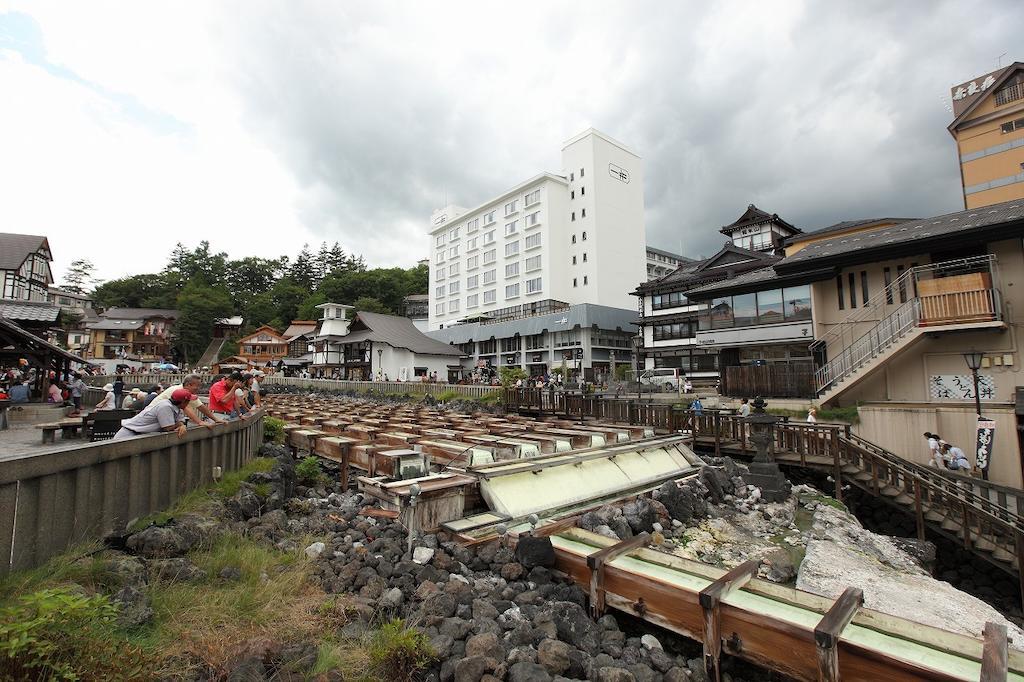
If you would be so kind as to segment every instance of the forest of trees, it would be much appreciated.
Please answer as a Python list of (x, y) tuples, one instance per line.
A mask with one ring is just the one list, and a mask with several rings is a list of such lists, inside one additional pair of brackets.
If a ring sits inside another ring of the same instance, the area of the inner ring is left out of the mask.
[(409, 268), (368, 268), (362, 257), (348, 254), (336, 243), (330, 247), (324, 242), (316, 253), (306, 244), (294, 259), (284, 256), (274, 258), (248, 257), (232, 260), (224, 253), (211, 253), (209, 242), (203, 241), (192, 251), (179, 243), (171, 253), (167, 265), (158, 273), (133, 275), (99, 284), (93, 291), (95, 305), (102, 308), (121, 307), (177, 309), (181, 314), (175, 326), (175, 347), (183, 362), (194, 362), (212, 338), (213, 321), (219, 318), (237, 315), (244, 317), (243, 333), (266, 324), (283, 331), (293, 319), (317, 319), (315, 306), (328, 301), (353, 305), (358, 310), (401, 315), (404, 296), (427, 293), (428, 271), (425, 265)]

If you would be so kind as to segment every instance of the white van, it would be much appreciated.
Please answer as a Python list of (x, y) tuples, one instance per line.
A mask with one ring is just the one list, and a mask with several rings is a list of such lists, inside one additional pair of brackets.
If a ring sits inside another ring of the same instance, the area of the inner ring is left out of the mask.
[(680, 387), (685, 381), (678, 368), (663, 368), (659, 369), (648, 369), (641, 372), (639, 378), (639, 383), (643, 386), (648, 386), (653, 390), (678, 391)]

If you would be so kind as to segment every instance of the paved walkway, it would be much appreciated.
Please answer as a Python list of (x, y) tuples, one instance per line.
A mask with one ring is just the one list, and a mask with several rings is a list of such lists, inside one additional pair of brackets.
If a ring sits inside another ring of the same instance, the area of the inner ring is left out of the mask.
[(0, 461), (21, 457), (25, 455), (45, 454), (62, 450), (70, 446), (88, 444), (88, 439), (81, 436), (65, 440), (61, 438), (60, 430), (56, 434), (54, 443), (42, 445), (42, 432), (32, 424), (11, 424), (9, 428), (0, 432)]

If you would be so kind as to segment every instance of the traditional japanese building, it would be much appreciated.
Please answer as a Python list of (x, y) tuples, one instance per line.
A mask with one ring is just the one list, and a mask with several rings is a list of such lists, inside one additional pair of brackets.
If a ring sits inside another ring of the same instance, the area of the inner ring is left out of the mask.
[(253, 367), (274, 367), (288, 355), (288, 340), (282, 333), (267, 325), (263, 325), (250, 334), (238, 339), (239, 351), (238, 356), (245, 358)]
[(177, 310), (142, 308), (110, 308), (102, 313), (96, 321), (86, 325), (90, 335), (90, 360), (105, 367), (108, 372), (113, 372), (120, 366), (139, 368), (172, 360), (171, 338), (174, 322), (180, 316)]
[(12, 320), (24, 329), (45, 338), (49, 329), (57, 323), (61, 308), (48, 300), (48, 292), (53, 280), (50, 266), (52, 256), (46, 236), (0, 233), (0, 316)]

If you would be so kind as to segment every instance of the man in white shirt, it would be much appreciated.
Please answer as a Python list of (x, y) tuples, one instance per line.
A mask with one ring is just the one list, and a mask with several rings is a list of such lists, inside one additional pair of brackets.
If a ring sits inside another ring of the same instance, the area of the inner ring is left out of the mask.
[(747, 398), (743, 398), (741, 401), (741, 404), (739, 408), (739, 416), (745, 418), (749, 416), (751, 410), (749, 402)]
[(129, 438), (150, 433), (167, 432), (176, 431), (179, 438), (183, 437), (187, 431), (182, 410), (195, 396), (187, 390), (179, 389), (172, 393), (170, 399), (161, 401), (155, 401), (150, 407), (129, 419), (122, 420), (120, 430), (114, 435), (114, 440)]
[[(193, 397), (183, 410), (186, 416), (195, 423), (210, 428), (225, 421), (217, 416), (207, 405), (203, 404), (196, 394), (201, 386), (201, 378), (197, 375), (191, 374), (184, 377), (181, 385), (172, 385), (157, 395), (150, 404), (150, 407), (160, 402), (169, 400), (174, 393), (179, 390), (185, 390)], [(203, 420), (198, 414), (206, 415), (212, 421), (208, 422)]]
[(928, 432), (923, 434), (927, 441), (930, 459), (929, 465), (944, 469), (945, 464), (942, 455), (939, 435)]

